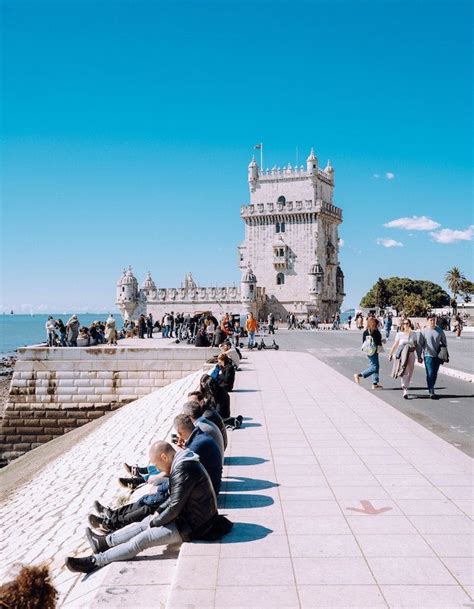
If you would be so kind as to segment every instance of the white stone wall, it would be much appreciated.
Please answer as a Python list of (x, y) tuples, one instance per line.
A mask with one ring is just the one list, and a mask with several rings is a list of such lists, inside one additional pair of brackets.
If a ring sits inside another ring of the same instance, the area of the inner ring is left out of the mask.
[(40, 348), (20, 348), (12, 380), (8, 405), (23, 404), (40, 404), (55, 408), (78, 408), (115, 403), (121, 404), (136, 399), (187, 375), (201, 367), (210, 356), (210, 350), (185, 347), (161, 349), (130, 347), (107, 348), (103, 347), (81, 348)]

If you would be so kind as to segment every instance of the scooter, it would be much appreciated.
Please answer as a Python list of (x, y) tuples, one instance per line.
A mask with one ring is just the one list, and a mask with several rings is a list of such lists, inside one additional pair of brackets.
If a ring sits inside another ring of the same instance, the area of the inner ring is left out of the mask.
[(259, 351), (262, 350), (279, 350), (279, 346), (280, 345), (276, 344), (275, 339), (273, 339), (273, 343), (269, 346), (265, 344), (264, 339), (262, 338), (260, 343), (259, 343), (257, 348)]

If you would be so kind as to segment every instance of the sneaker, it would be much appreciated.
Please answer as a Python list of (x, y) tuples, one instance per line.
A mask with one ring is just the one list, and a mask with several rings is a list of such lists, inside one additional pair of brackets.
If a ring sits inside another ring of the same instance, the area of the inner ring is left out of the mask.
[(431, 394), (430, 395), (430, 399), (434, 400), (438, 400), (439, 398), (437, 394), (433, 393)]
[(74, 557), (70, 557), (66, 558), (65, 564), (68, 569), (73, 572), (90, 573), (98, 568), (96, 564), (95, 556), (88, 556), (80, 558)]
[(140, 467), (137, 465), (133, 465), (133, 466), (126, 463), (123, 464), (123, 465), (128, 474), (133, 477), (139, 477), (144, 474), (148, 474), (148, 468), (146, 467)]
[(109, 549), (109, 545), (107, 543), (105, 535), (99, 535), (91, 530), (88, 526), (85, 530), (86, 536), (93, 551), (95, 555), (96, 554), (104, 552)]
[(120, 485), (125, 488), (130, 490), (134, 490), (139, 486), (145, 483), (145, 479), (140, 476), (135, 476), (137, 477), (126, 478), (120, 477), (118, 480)]
[(359, 374), (355, 374), (353, 375), (354, 381), (358, 384), (360, 384), (360, 378), (361, 378)]
[(106, 515), (110, 512), (110, 508), (103, 505), (97, 500), (95, 500), (93, 504), (93, 506), (98, 515)]
[(234, 425), (234, 429), (238, 429), (241, 427), (243, 420), (243, 419), (242, 415), (238, 415), (235, 419)]
[(373, 384), (372, 387), (373, 390), (382, 389), (383, 389), (383, 386), (379, 384)]
[(105, 533), (111, 532), (111, 529), (107, 525), (104, 518), (95, 514), (90, 514), (88, 517), (89, 524), (95, 529), (96, 529)]

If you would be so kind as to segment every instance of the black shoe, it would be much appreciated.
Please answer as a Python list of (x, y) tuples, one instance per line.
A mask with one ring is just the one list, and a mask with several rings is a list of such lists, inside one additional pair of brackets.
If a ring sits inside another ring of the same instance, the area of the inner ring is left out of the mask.
[(86, 536), (93, 551), (95, 555), (96, 554), (104, 552), (109, 549), (109, 545), (107, 543), (105, 535), (99, 535), (91, 530), (88, 526), (85, 530)]
[(137, 477), (125, 478), (120, 477), (118, 481), (121, 486), (128, 489), (133, 490), (134, 490), (139, 486), (145, 483), (145, 479), (140, 476), (135, 476)]
[(93, 502), (93, 506), (97, 513), (98, 514), (102, 516), (108, 516), (110, 513), (110, 508), (103, 505), (97, 500)]
[(242, 415), (238, 415), (235, 419), (234, 427), (235, 429), (239, 429), (241, 427), (243, 420), (243, 419)]
[(140, 467), (137, 465), (133, 465), (133, 466), (126, 463), (123, 463), (124, 467), (128, 474), (133, 477), (141, 477), (142, 474), (147, 474), (148, 472), (148, 468), (146, 467)]
[(95, 515), (96, 514), (90, 514), (88, 518), (89, 522), (90, 525), (94, 528), (105, 533), (111, 532), (111, 531), (110, 527), (106, 524), (105, 519), (104, 517)]
[(431, 394), (430, 395), (430, 399), (434, 400), (438, 400), (439, 399), (438, 395), (437, 395), (433, 393)]
[(74, 557), (68, 557), (65, 562), (66, 567), (71, 571), (76, 572), (86, 573), (90, 573), (98, 568), (94, 556), (89, 556), (80, 558)]

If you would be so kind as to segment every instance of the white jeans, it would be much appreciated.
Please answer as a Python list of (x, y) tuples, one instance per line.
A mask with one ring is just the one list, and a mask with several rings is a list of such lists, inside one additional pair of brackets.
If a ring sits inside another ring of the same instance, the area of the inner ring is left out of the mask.
[(180, 543), (182, 540), (174, 521), (166, 525), (157, 527), (150, 527), (149, 524), (152, 519), (156, 517), (156, 514), (152, 514), (140, 522), (131, 524), (121, 529), (106, 536), (107, 544), (112, 547), (105, 552), (95, 555), (97, 566), (102, 567), (112, 562), (117, 561), (129, 560), (134, 557), (142, 551), (151, 547), (176, 543)]

